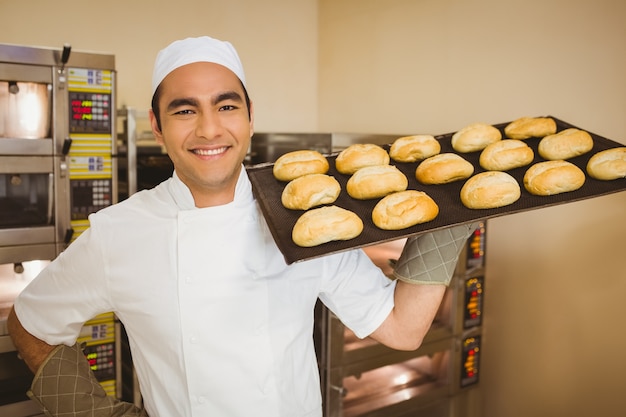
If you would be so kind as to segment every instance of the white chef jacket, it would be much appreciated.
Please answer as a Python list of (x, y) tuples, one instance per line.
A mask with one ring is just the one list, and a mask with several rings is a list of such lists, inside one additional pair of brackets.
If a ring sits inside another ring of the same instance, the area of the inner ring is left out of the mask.
[(246, 172), (242, 169), (233, 202), (219, 207), (195, 208), (191, 193), (176, 175), (153, 189), (140, 192), (126, 200), (90, 216), (90, 227), (22, 292), (15, 302), (16, 313), (22, 324), (30, 333), (50, 344), (74, 344), (84, 322), (102, 313), (113, 311), (123, 323), (128, 335), (146, 409), (151, 417), (258, 416), (322, 416), (319, 376), (312, 337), (314, 306), (318, 297), (358, 336), (365, 337), (382, 323), (392, 309), (394, 285), (361, 251), (352, 251), (288, 265), (277, 248), (255, 201)]

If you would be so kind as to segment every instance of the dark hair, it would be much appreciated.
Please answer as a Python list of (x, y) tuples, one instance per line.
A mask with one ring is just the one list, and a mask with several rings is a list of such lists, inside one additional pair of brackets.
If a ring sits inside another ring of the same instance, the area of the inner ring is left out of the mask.
[[(161, 123), (159, 110), (160, 110), (159, 106), (160, 90), (161, 86), (159, 85), (156, 90), (152, 98), (151, 106), (156, 120), (159, 131), (161, 131)], [(240, 84), (244, 92), (244, 96), (248, 114), (249, 120), (251, 116), (250, 105), (250, 99), (246, 89), (240, 79)]]

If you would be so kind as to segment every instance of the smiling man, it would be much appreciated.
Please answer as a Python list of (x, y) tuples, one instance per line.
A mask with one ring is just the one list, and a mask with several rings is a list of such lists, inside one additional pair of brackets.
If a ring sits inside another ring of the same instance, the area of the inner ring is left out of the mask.
[[(288, 265), (276, 246), (253, 195), (243, 163), (253, 131), (254, 112), (239, 57), (230, 43), (206, 37), (176, 41), (159, 53), (154, 66), (151, 123), (155, 138), (164, 145), (176, 168), (171, 178), (150, 190), (141, 191), (122, 202), (90, 216), (90, 227), (18, 296), (8, 326), (18, 351), (36, 375), (30, 395), (51, 415), (97, 417), (147, 415), (153, 417), (222, 416), (321, 417), (322, 409), (319, 376), (312, 335), (315, 303), (319, 298), (359, 337), (369, 337), (396, 349), (416, 349), (431, 325), (462, 248), (475, 226), (463, 225), (409, 239), (395, 269), (397, 280), (389, 280), (360, 249)], [(125, 324), (146, 410), (104, 396), (75, 342), (83, 323), (96, 315), (111, 311)]]
[(177, 175), (189, 188), (198, 207), (205, 207), (226, 204), (233, 200), (236, 184), (242, 168), (242, 162), (248, 150), (253, 130), (253, 112), (245, 100), (246, 93), (242, 83), (232, 71), (220, 64), (202, 62), (182, 66), (174, 70), (164, 78), (157, 90), (159, 106), (162, 110), (158, 122), (154, 112), (149, 113), (156, 140), (165, 147), (176, 168)]

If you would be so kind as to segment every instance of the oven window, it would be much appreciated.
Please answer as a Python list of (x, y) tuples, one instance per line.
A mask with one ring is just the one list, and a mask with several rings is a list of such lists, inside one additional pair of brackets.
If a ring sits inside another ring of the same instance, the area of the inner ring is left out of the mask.
[(51, 174), (47, 173), (0, 173), (0, 228), (9, 228), (27, 226), (39, 226), (51, 224), (53, 219), (52, 184)]
[(16, 402), (29, 400), (26, 394), (34, 377), (22, 360), (18, 358), (17, 352), (8, 352), (4, 353), (0, 353), (0, 405), (4, 405)]

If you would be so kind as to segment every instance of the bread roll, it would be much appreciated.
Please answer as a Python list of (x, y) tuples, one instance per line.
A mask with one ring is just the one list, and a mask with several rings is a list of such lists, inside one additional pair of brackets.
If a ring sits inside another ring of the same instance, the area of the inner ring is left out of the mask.
[(534, 160), (534, 152), (526, 143), (520, 140), (510, 139), (506, 139), (488, 145), (481, 153), (479, 159), (480, 166), (486, 170), (497, 171), (504, 171), (528, 165)]
[(569, 128), (558, 133), (544, 137), (539, 143), (538, 148), (539, 155), (545, 159), (550, 160), (564, 160), (587, 153), (593, 148), (593, 140), (591, 136), (588, 132), (574, 128)]
[(589, 160), (586, 168), (587, 172), (592, 178), (600, 180), (612, 180), (620, 178), (626, 178), (626, 147), (618, 147), (601, 151), (592, 156)]
[(347, 174), (353, 174), (359, 169), (369, 166), (382, 165), (386, 165), (390, 163), (390, 157), (386, 150), (380, 146), (372, 144), (353, 144), (344, 149), (338, 154), (335, 162), (336, 168), (340, 173)]
[(474, 209), (485, 209), (502, 207), (513, 203), (519, 199), (521, 195), (521, 190), (519, 185), (515, 179), (510, 174), (499, 171), (487, 171), (477, 174), (466, 181), (461, 190), (460, 195), (461, 201), (467, 208)]
[(337, 206), (332, 205), (313, 209), (306, 212), (297, 220), (292, 231), (292, 239), (295, 244), (302, 247), (311, 247), (332, 241), (339, 240), (347, 240), (352, 239), (360, 235), (363, 229), (363, 221), (353, 212)]
[(404, 174), (397, 168), (391, 165), (379, 165), (362, 168), (357, 171), (351, 176), (346, 185), (346, 189), (349, 195), (353, 198), (361, 200), (371, 199), (383, 197), (390, 193), (405, 190), (408, 186), (408, 180)]
[(410, 163), (423, 160), (429, 157), (440, 153), (441, 149), (440, 143), (431, 135), (415, 135), (411, 136), (407, 136), (396, 139), (391, 146), (389, 152), (389, 156), (394, 160), (398, 162), (403, 162)]
[(465, 153), (477, 151), (484, 149), (488, 145), (502, 139), (501, 132), (493, 126), (485, 123), (473, 123), (454, 133), (451, 139), (451, 144), (454, 150), (461, 153)]
[(507, 125), (504, 130), (506, 137), (513, 139), (527, 139), (533, 137), (539, 137), (539, 138), (556, 133), (557, 129), (556, 123), (552, 118), (546, 117), (522, 117), (516, 120), (515, 120)]
[(328, 172), (329, 168), (328, 160), (319, 152), (311, 150), (300, 150), (286, 153), (279, 157), (274, 164), (273, 169), (273, 173), (275, 178), (281, 181), (290, 181), (298, 177), (309, 174), (324, 174)]
[(474, 168), (472, 164), (457, 154), (451, 153), (442, 153), (426, 159), (418, 165), (415, 174), (417, 180), (423, 184), (443, 184), (468, 178), (473, 174)]
[(297, 178), (289, 182), (283, 190), (281, 200), (284, 207), (293, 210), (307, 210), (310, 208), (321, 205), (334, 203), (340, 194), (341, 188), (340, 184), (334, 177), (324, 174), (309, 174)]
[(532, 194), (543, 196), (553, 195), (561, 193), (573, 191), (579, 189), (585, 183), (585, 175), (583, 171), (575, 165), (569, 162), (560, 160), (542, 162), (532, 165), (526, 172), (523, 179), (526, 190)]
[(433, 199), (424, 192), (413, 190), (404, 191), (396, 192), (386, 196), (377, 203), (372, 212), (372, 219), (374, 224), (379, 228), (385, 230), (400, 230), (435, 219), (439, 212), (439, 208)]

